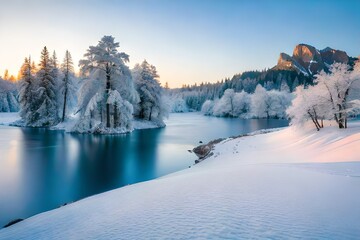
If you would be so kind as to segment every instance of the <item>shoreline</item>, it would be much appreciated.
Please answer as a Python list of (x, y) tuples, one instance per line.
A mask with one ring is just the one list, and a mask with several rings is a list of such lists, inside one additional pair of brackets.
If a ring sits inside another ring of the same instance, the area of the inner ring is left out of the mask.
[[(0, 230), (0, 239), (28, 237), (41, 238), (45, 232), (61, 238), (93, 237), (106, 239), (110, 236), (120, 236), (127, 238), (157, 237), (160, 231), (164, 237), (198, 238), (208, 236), (215, 238), (222, 236), (233, 238), (237, 236), (251, 236), (259, 238), (286, 236), (291, 239), (296, 236), (325, 238), (330, 236), (355, 238), (360, 236), (360, 228), (356, 224), (360, 218), (360, 209), (356, 208), (360, 198), (356, 191), (360, 185), (360, 160), (353, 149), (360, 148), (360, 121), (351, 122), (349, 129), (339, 130), (334, 127), (328, 127), (318, 132), (308, 128), (298, 129), (288, 127), (265, 134), (260, 134), (224, 140), (214, 145), (213, 154), (200, 164), (195, 164), (188, 168), (155, 179), (126, 186), (88, 197), (63, 207), (38, 214), (8, 228)], [(260, 229), (252, 219), (259, 219), (262, 223)], [(324, 220), (329, 224), (319, 226)], [(78, 229), (89, 229), (86, 233)], [(270, 234), (265, 229), (273, 229)], [(332, 209), (331, 215), (327, 209)], [(297, 225), (291, 225), (295, 220)]]
[[(187, 168), (167, 174), (163, 176), (145, 181), (131, 184), (96, 194), (83, 198), (77, 200), (62, 204), (56, 208), (52, 209), (42, 212), (36, 214), (25, 218), (18, 218), (11, 220), (2, 227), (0, 229), (4, 229), (12, 226), (26, 220), (36, 216), (40, 214), (46, 213), (78, 202), (95, 196), (101, 195), (105, 193), (118, 190), (125, 187), (142, 183), (168, 177), (174, 174), (177, 174), (190, 168), (194, 166), (212, 156), (211, 153), (216, 145), (224, 141), (229, 141), (233, 140), (237, 138), (253, 136), (261, 134), (265, 134), (278, 131), (289, 127), (283, 127), (281, 128), (277, 128), (263, 129), (251, 132), (246, 134), (242, 134), (237, 136), (231, 136), (227, 138), (222, 138), (221, 141), (217, 142), (214, 144), (212, 144), (212, 147), (208, 154), (204, 158), (200, 158), (197, 160), (195, 160), (195, 163)], [(209, 143), (214, 143), (215, 139), (206, 144), (200, 145), (194, 148), (194, 149), (201, 146), (209, 145)], [(24, 128), (24, 126), (20, 126), (2, 125), (4, 126), (17, 127)], [(65, 129), (48, 129), (52, 130), (65, 131)], [(135, 129), (133, 130), (146, 130), (146, 128)], [(30, 128), (40, 128), (38, 127), (27, 127)], [(193, 149), (193, 153), (197, 156)], [(152, 129), (151, 127), (147, 129)], [(72, 132), (67, 132), (68, 134)], [(80, 132), (76, 134), (81, 134)], [(162, 127), (157, 127), (160, 128)], [(200, 160), (202, 161), (197, 161)]]
[[(56, 130), (63, 131), (67, 133), (82, 134), (107, 135), (111, 135), (126, 134), (130, 133), (136, 130), (148, 129), (161, 128), (166, 127), (166, 124), (161, 124), (146, 120), (138, 119), (132, 119), (133, 126), (133, 130), (126, 132), (121, 132), (97, 133), (92, 133), (86, 132), (82, 133), (69, 131), (75, 123), (75, 119), (68, 119), (64, 122), (60, 122), (60, 123), (54, 126), (44, 127), (30, 126), (26, 126), (20, 122), (21, 120), (19, 116), (18, 117), (18, 112), (6, 112), (4, 113), (0, 113), (0, 125), (5, 126), (24, 128), (42, 129), (51, 130)], [(3, 120), (5, 114), (5, 121)]]

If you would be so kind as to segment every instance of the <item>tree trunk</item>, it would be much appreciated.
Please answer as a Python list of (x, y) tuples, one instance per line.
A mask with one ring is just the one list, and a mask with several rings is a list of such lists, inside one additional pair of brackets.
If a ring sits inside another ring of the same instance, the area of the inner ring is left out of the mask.
[(90, 111), (90, 116), (89, 125), (89, 129), (92, 129), (92, 125), (91, 122), (93, 117), (93, 113), (94, 112)]
[(347, 117), (345, 117), (345, 128), (347, 128)]
[(313, 122), (314, 120), (318, 128), (321, 128), (321, 126), (318, 120), (318, 118), (315, 108), (313, 107), (314, 114), (313, 118)]
[(114, 128), (117, 128), (119, 125), (118, 111), (117, 107), (118, 108), (116, 103), (115, 101), (114, 108)]
[(342, 112), (342, 107), (339, 103), (339, 107), (338, 122), (339, 128), (341, 129), (345, 128), (344, 122), (345, 118), (344, 120), (344, 114)]
[(317, 121), (315, 121), (315, 119), (311, 113), (310, 112), (309, 110), (308, 113), (314, 124), (318, 132), (320, 130), (320, 126), (319, 126)]
[(149, 121), (151, 121), (152, 115), (152, 109), (153, 107), (150, 108)]
[(144, 111), (144, 110), (141, 106), (140, 114), (139, 115), (140, 119), (144, 119), (145, 118), (144, 114), (145, 116)]
[(63, 109), (62, 118), (62, 122), (64, 122), (66, 114), (67, 97), (67, 89), (68, 91), (66, 84), (65, 87), (64, 100)]
[[(106, 78), (106, 92), (107, 98), (109, 97), (110, 89), (110, 70), (108, 66), (107, 65)], [(106, 127), (109, 128), (110, 128), (110, 104), (108, 103), (106, 103)]]

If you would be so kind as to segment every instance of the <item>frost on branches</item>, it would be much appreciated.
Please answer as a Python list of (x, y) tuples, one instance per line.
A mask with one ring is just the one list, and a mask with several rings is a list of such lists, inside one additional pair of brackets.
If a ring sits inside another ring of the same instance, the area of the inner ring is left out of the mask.
[(22, 77), (22, 78), (19, 83), (19, 89), (20, 117), (25, 121), (26, 125), (27, 125), (35, 121), (33, 118), (34, 106), (33, 100), (35, 99), (35, 95), (34, 95), (33, 91), (35, 88), (35, 74), (34, 72), (35, 70), (33, 65), (31, 65), (31, 58), (25, 58), (25, 60), (21, 68), (20, 73)]
[(317, 130), (323, 129), (323, 120), (334, 120), (337, 124), (339, 128), (347, 128), (347, 122), (349, 117), (359, 112), (360, 73), (360, 62), (357, 62), (352, 70), (347, 64), (335, 63), (329, 68), (329, 73), (322, 71), (316, 76), (315, 85), (305, 89), (297, 88), (296, 92), (296, 96), (287, 112), (291, 120), (292, 124), (296, 125), (301, 124), (307, 121), (312, 121)]
[(37, 70), (34, 63), (31, 64), (31, 59), (26, 57), (21, 70), (21, 79), (19, 85), (19, 100), (21, 109), (20, 111), (20, 115), (22, 119), (20, 124), (22, 125), (36, 127), (43, 127), (56, 125), (59, 121), (58, 108), (58, 75), (57, 62), (55, 52), (52, 58), (49, 56), (49, 52), (45, 46), (42, 51), (39, 65)]
[(69, 110), (71, 110), (75, 107), (76, 99), (76, 95), (77, 87), (72, 58), (70, 53), (67, 49), (65, 55), (63, 62), (61, 66), (62, 78), (61, 76), (62, 81), (60, 83), (60, 92), (59, 101), (61, 108), (61, 121), (64, 122), (68, 114)]
[(139, 94), (140, 100), (136, 106), (134, 115), (138, 118), (154, 122), (160, 126), (165, 126), (163, 119), (168, 116), (168, 107), (165, 103), (164, 99), (163, 90), (158, 80), (158, 75), (155, 66), (151, 65), (145, 60), (140, 64), (136, 65), (133, 70), (133, 76), (138, 94)]
[(0, 112), (15, 112), (19, 110), (19, 105), (16, 99), (17, 93), (16, 85), (12, 82), (0, 78)]
[(55, 125), (66, 118), (66, 106), (70, 106), (71, 100), (69, 100), (69, 96), (74, 95), (75, 89), (75, 77), (73, 73), (73, 68), (70, 53), (66, 53), (67, 64), (66, 62), (61, 66), (67, 65), (67, 67), (59, 69), (55, 51), (50, 58), (49, 53), (46, 47), (44, 47), (41, 53), (40, 62), (37, 69), (34, 62), (31, 62), (31, 58), (26, 58), (20, 70), (19, 92), (20, 114), (21, 120), (13, 124), (17, 125), (35, 127), (47, 127)]
[(272, 90), (268, 91), (260, 85), (257, 85), (254, 93), (250, 94), (244, 91), (236, 92), (232, 89), (225, 90), (224, 95), (218, 100), (213, 101), (211, 100), (206, 100), (203, 105), (201, 111), (206, 115), (211, 115), (219, 117), (229, 117), (252, 118), (286, 118), (285, 109), (290, 105), (292, 98), (292, 94), (287, 91), (282, 91)]
[(129, 55), (118, 51), (119, 43), (114, 41), (113, 36), (104, 36), (96, 46), (90, 46), (85, 55), (85, 59), (80, 60), (79, 64), (83, 80), (78, 97), (78, 113), (80, 113), (79, 120), (72, 131), (86, 133), (122, 133), (132, 131), (132, 124), (133, 104), (137, 103), (139, 99), (132, 80), (131, 72), (125, 63), (129, 61)]

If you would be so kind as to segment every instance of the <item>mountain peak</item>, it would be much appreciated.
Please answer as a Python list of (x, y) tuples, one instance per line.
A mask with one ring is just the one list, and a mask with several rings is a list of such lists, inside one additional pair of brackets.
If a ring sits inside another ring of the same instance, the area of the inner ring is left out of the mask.
[(348, 64), (349, 62), (349, 56), (343, 51), (339, 50), (335, 50), (329, 47), (327, 47), (320, 51), (314, 47), (307, 44), (302, 43), (297, 45), (296, 45), (293, 51), (292, 57), (285, 53), (281, 53), (276, 66), (275, 65), (275, 69), (282, 70), (294, 70), (305, 75), (313, 75), (323, 70), (327, 70), (328, 66), (335, 62), (345, 63)]
[(329, 51), (333, 51), (335, 50), (329, 47), (327, 47), (319, 51), (324, 52)]

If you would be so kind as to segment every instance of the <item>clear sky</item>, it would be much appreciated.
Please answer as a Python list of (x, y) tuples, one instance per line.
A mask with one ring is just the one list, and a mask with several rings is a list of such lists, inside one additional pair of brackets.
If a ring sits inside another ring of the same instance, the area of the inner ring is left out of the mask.
[(360, 56), (360, 0), (314, 0), (310, 1), (274, 0), (209, 0), (205, 1), (199, 0), (117, 0), (57, 0), (0, 0), (0, 76), (6, 68), (16, 76), (25, 56), (31, 55), (36, 62), (39, 58), (40, 52), (45, 45), (51, 50), (56, 50), (59, 60), (63, 58), (66, 49), (71, 51), (76, 66), (89, 45), (95, 45), (103, 35), (113, 35), (120, 44), (120, 50), (130, 55), (130, 67), (144, 59), (157, 67), (162, 83), (168, 82), (171, 87), (178, 87), (184, 84), (207, 82), (214, 82), (244, 71), (273, 67), (276, 63), (280, 52), (292, 53), (294, 46), (299, 43), (307, 43), (321, 49), (328, 46), (346, 51), (351, 56)]

